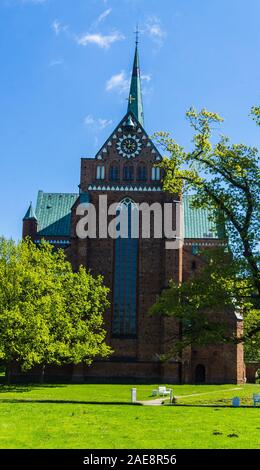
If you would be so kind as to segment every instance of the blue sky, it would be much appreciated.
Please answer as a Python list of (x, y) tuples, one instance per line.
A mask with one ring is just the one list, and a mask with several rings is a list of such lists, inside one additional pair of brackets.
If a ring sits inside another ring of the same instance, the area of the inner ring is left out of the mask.
[(144, 95), (145, 127), (149, 133), (159, 130), (168, 130), (183, 147), (190, 145), (191, 133), (185, 118), (185, 111), (192, 105), (198, 108), (205, 107), (222, 115), (226, 119), (221, 132), (231, 136), (233, 141), (256, 145), (260, 143), (259, 130), (248, 117), (250, 106), (260, 102), (260, 63), (259, 59), (260, 43), (260, 0), (45, 0), (0, 0), (0, 156), (1, 160), (0, 187), (0, 234), (18, 239), (21, 235), (22, 218), (31, 200), (35, 203), (38, 190), (58, 192), (77, 192), (79, 181), (80, 157), (92, 157), (126, 112), (129, 76), (132, 65), (134, 49), (134, 31), (138, 21), (140, 30), (140, 56)]

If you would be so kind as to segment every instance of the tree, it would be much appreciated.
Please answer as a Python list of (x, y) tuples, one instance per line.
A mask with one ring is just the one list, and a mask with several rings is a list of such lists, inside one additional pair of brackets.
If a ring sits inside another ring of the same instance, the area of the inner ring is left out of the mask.
[(78, 273), (73, 272), (70, 264), (65, 259), (63, 250), (54, 251), (51, 245), (43, 241), (38, 247), (28, 239), (17, 244), (1, 238), (0, 243), (0, 357), (8, 366), (10, 376), (11, 366), (14, 362), (19, 363), (23, 370), (27, 371), (36, 365), (42, 365), (43, 377), (45, 364), (82, 363), (90, 364), (96, 356), (107, 357), (111, 351), (104, 341), (106, 333), (103, 327), (103, 315), (109, 304), (107, 299), (108, 289), (104, 287), (102, 277), (95, 278), (81, 266)]
[[(246, 321), (246, 336), (247, 340), (259, 337), (260, 327), (259, 309), (260, 295), (259, 260), (256, 235), (259, 231), (259, 164), (258, 149), (241, 144), (231, 144), (227, 137), (222, 136), (214, 143), (213, 129), (224, 120), (216, 114), (203, 109), (199, 114), (195, 109), (191, 108), (186, 114), (190, 124), (195, 132), (193, 141), (194, 147), (191, 152), (185, 152), (168, 133), (160, 132), (155, 135), (157, 142), (169, 155), (163, 159), (161, 165), (165, 174), (163, 185), (165, 191), (182, 194), (190, 191), (193, 195), (193, 207), (208, 207), (218, 218), (218, 223), (224, 227), (228, 238), (229, 249), (233, 252), (233, 263), (229, 257), (229, 265), (221, 277), (222, 281), (227, 289), (227, 296), (222, 288), (223, 301), (232, 303), (229, 291), (236, 297), (240, 309), (244, 312)], [(188, 324), (190, 315), (197, 315), (198, 325), (197, 332), (201, 331), (201, 335), (197, 335), (197, 342), (210, 335), (208, 331), (205, 337), (200, 309), (211, 295), (213, 286), (216, 294), (220, 286), (215, 276), (213, 285), (203, 284), (203, 273), (200, 281), (193, 279), (181, 286), (171, 284), (171, 288), (163, 294), (152, 311), (163, 309), (162, 302), (168, 304), (166, 311), (176, 316), (181, 315), (184, 322), (186, 314)], [(259, 107), (252, 107), (251, 114), (259, 125)], [(211, 341), (214, 334), (220, 339), (220, 333), (215, 325), (211, 332)], [(214, 262), (210, 267), (212, 276), (218, 272)], [(174, 304), (178, 300), (179, 312)], [(231, 264), (233, 272), (231, 281), (230, 274)], [(215, 302), (211, 296), (211, 308)], [(231, 292), (228, 287), (230, 283), (233, 285)], [(222, 340), (228, 341), (228, 337), (224, 338), (222, 333)], [(234, 340), (233, 336), (229, 338), (230, 342)], [(181, 301), (183, 297), (190, 300)], [(225, 263), (223, 255), (221, 263)]]
[(256, 124), (260, 126), (260, 106), (253, 106), (251, 109), (251, 115), (253, 119), (256, 123)]
[[(159, 313), (165, 316), (174, 316), (182, 324), (181, 339), (178, 334), (170, 339), (172, 346), (168, 355), (178, 357), (184, 348), (191, 345), (195, 346), (233, 342), (234, 343), (244, 342), (247, 346), (247, 352), (248, 358), (258, 359), (260, 352), (260, 334), (258, 330), (260, 319), (260, 312), (255, 306), (254, 297), (252, 297), (252, 289), (249, 280), (238, 274), (240, 265), (225, 248), (221, 247), (201, 252), (198, 256), (202, 265), (200, 271), (195, 276), (181, 284), (171, 281), (168, 289), (164, 290), (150, 310), (151, 314)], [(234, 329), (235, 315), (241, 319), (243, 314), (245, 327), (243, 333), (238, 336)]]

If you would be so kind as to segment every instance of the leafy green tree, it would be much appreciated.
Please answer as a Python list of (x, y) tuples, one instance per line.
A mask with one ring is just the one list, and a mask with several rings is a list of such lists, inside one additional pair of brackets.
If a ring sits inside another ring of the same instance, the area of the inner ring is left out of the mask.
[(251, 109), (251, 115), (253, 119), (256, 123), (256, 124), (260, 126), (260, 106), (253, 106)]
[[(259, 231), (259, 158), (257, 148), (247, 146), (243, 144), (233, 144), (223, 135), (218, 140), (212, 131), (224, 120), (216, 114), (203, 109), (199, 112), (192, 108), (186, 114), (194, 133), (193, 143), (195, 148), (187, 153), (168, 133), (160, 132), (155, 135), (159, 144), (167, 153), (161, 164), (165, 174), (163, 185), (165, 191), (180, 195), (186, 192), (193, 194), (193, 206), (209, 208), (218, 219), (218, 223), (225, 227), (229, 246), (233, 254), (233, 261), (229, 258), (229, 263), (220, 278), (225, 289), (223, 290), (216, 276), (220, 274), (215, 262), (206, 269), (200, 280), (192, 279), (181, 286), (172, 283), (170, 288), (161, 295), (152, 311), (159, 311), (179, 317), (188, 324), (197, 324), (196, 333), (197, 342), (212, 341), (214, 336), (219, 340), (234, 340), (233, 336), (227, 336), (217, 323), (208, 325), (207, 318), (201, 315), (201, 309), (214, 307), (214, 298), (218, 300), (221, 293), (222, 303), (232, 308), (234, 298), (245, 317), (245, 334), (241, 340), (259, 342), (260, 324), (259, 312), (260, 288), (258, 243), (256, 235)], [(259, 125), (259, 107), (253, 107), (251, 113)], [(214, 283), (205, 283), (207, 274), (214, 277)], [(223, 253), (220, 263), (225, 265), (225, 257)], [(220, 305), (215, 300), (215, 309)], [(192, 316), (192, 322), (188, 322)]]
[[(165, 316), (173, 316), (182, 324), (182, 338), (177, 334), (172, 339), (172, 347), (168, 353), (178, 358), (184, 348), (191, 345), (198, 345), (215, 344), (231, 342), (236, 343), (243, 342), (247, 344), (248, 358), (250, 353), (257, 360), (260, 356), (260, 335), (259, 331), (260, 311), (256, 308), (251, 285), (249, 280), (238, 274), (240, 266), (240, 262), (232, 258), (223, 247), (202, 251), (198, 256), (202, 265), (200, 271), (194, 277), (180, 284), (171, 281), (168, 289), (164, 290), (150, 310), (151, 314), (159, 313)], [(240, 318), (244, 317), (244, 331), (238, 336), (234, 329), (234, 314)]]
[(18, 362), (24, 371), (30, 370), (34, 365), (42, 365), (42, 379), (44, 372), (45, 365), (49, 364), (78, 363), (83, 362), (89, 365), (96, 356), (105, 357), (111, 353), (110, 349), (105, 343), (105, 337), (106, 333), (103, 326), (103, 315), (109, 305), (107, 298), (108, 290), (104, 285), (101, 277), (94, 278), (82, 266), (77, 274), (73, 272), (70, 264), (66, 260), (63, 250), (54, 251), (51, 245), (43, 241), (38, 247), (28, 239), (17, 244), (1, 238), (0, 243), (0, 359), (6, 363), (10, 372), (12, 363)]

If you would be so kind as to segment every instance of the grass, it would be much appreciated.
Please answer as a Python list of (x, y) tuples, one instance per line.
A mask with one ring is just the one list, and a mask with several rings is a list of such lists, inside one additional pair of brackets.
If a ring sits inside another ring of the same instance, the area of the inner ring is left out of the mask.
[[(62, 385), (0, 386), (0, 448), (82, 448), (86, 449), (101, 448), (115, 449), (124, 448), (159, 448), (163, 449), (194, 448), (260, 448), (260, 408), (252, 408), (252, 393), (260, 393), (260, 386), (247, 384), (242, 386), (230, 385), (210, 386), (206, 385), (202, 386), (176, 385), (172, 386), (174, 395), (178, 397), (176, 406), (134, 406), (129, 404), (131, 385), (89, 385)], [(156, 385), (137, 385), (138, 400), (149, 400)], [(239, 409), (229, 406), (233, 396), (240, 396), (242, 405)]]

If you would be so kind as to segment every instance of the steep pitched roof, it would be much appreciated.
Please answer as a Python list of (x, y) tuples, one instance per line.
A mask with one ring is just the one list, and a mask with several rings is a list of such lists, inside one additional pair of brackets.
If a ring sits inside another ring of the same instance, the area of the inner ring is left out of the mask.
[[(63, 236), (70, 237), (71, 212), (72, 207), (78, 198), (78, 194), (72, 193), (45, 193), (39, 190), (36, 209), (36, 214), (38, 222), (38, 235), (45, 236)], [(212, 212), (207, 209), (195, 209), (191, 207), (192, 196), (183, 196), (184, 216), (184, 238), (205, 239), (205, 238), (216, 239), (221, 239), (225, 238), (225, 234), (223, 228), (217, 224), (217, 218), (212, 218)], [(89, 202), (89, 195), (85, 192), (80, 198), (81, 202)]]
[(27, 220), (37, 220), (37, 218), (33, 208), (32, 203), (30, 203), (30, 205), (23, 219), (24, 221)]
[(217, 214), (215, 214), (211, 211), (207, 209), (202, 208), (196, 209), (192, 207), (192, 196), (187, 195), (183, 197), (184, 217), (184, 238), (202, 238), (221, 239), (225, 238), (225, 234), (223, 228), (217, 222)]
[(38, 223), (38, 235), (47, 236), (70, 236), (71, 213), (71, 209), (78, 198), (78, 194), (72, 193), (44, 193), (43, 191), (39, 191), (37, 201), (36, 212)]
[[(120, 130), (120, 133), (125, 131), (125, 129), (127, 133), (127, 127), (130, 117), (132, 123), (138, 130), (138, 134), (145, 136), (147, 140), (147, 145), (151, 147), (151, 150), (154, 150), (156, 155), (157, 156), (161, 159), (162, 158), (159, 152), (154, 143), (143, 127), (132, 112), (128, 111), (127, 113), (122, 119), (112, 132), (96, 154), (94, 158), (102, 160), (102, 157), (103, 153), (107, 146), (114, 138), (118, 133)], [(87, 159), (85, 160), (92, 160), (91, 158)]]

